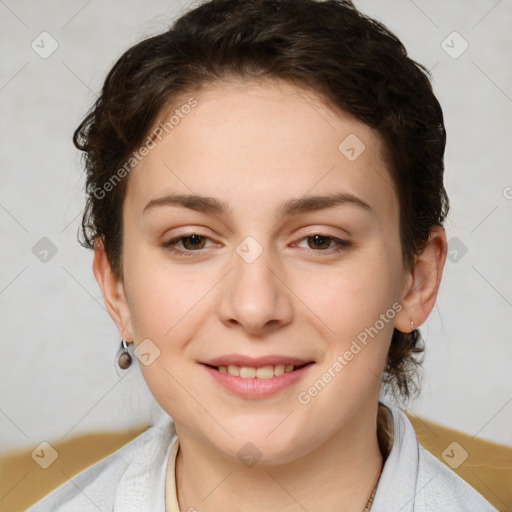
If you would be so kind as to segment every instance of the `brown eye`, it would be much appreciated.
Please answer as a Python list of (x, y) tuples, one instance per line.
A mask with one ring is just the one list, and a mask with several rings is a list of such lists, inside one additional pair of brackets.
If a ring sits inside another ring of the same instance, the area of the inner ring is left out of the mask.
[(189, 256), (196, 255), (193, 253), (201, 253), (201, 249), (205, 248), (205, 244), (210, 240), (208, 237), (195, 233), (191, 233), (187, 235), (180, 236), (163, 243), (162, 247), (173, 252), (174, 253), (180, 255)]
[(195, 234), (189, 236), (183, 237), (181, 238), (183, 246), (187, 249), (189, 250), (200, 249), (204, 247), (205, 241), (206, 239), (200, 235)]
[[(308, 246), (313, 249), (323, 249), (321, 250), (329, 249), (330, 244), (333, 239), (334, 238), (318, 234), (317, 235), (306, 237), (308, 241)], [(310, 240), (312, 241), (310, 244)]]
[[(312, 235), (303, 237), (298, 244), (293, 244), (306, 249), (312, 249), (313, 252), (320, 253), (324, 252), (330, 254), (336, 252), (342, 251), (351, 246), (351, 242), (332, 236), (319, 233), (315, 233)], [(308, 246), (301, 245), (305, 240)]]

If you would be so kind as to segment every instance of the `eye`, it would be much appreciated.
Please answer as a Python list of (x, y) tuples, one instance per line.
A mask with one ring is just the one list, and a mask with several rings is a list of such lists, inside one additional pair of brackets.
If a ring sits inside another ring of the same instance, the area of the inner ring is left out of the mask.
[[(351, 245), (350, 242), (332, 236), (326, 235), (320, 233), (316, 233), (305, 237), (300, 240), (306, 240), (309, 248), (313, 249), (317, 252), (333, 252), (329, 249), (334, 249), (334, 252), (340, 251)], [(334, 242), (335, 246), (333, 247), (330, 245)]]
[[(162, 244), (163, 247), (168, 249), (177, 254), (191, 256), (193, 252), (198, 252), (198, 250), (203, 249), (208, 238), (200, 234), (196, 233), (189, 233), (172, 239)], [(177, 246), (181, 243), (185, 250), (183, 250)]]
[[(200, 253), (205, 247), (206, 242), (211, 240), (207, 237), (198, 233), (190, 233), (177, 237), (163, 243), (162, 246), (176, 254), (187, 256), (195, 256), (195, 253)], [(316, 233), (300, 239), (307, 241), (308, 247), (316, 252), (327, 252), (329, 253), (341, 251), (350, 246), (350, 242), (332, 236), (319, 233)], [(299, 246), (299, 244), (293, 244)]]

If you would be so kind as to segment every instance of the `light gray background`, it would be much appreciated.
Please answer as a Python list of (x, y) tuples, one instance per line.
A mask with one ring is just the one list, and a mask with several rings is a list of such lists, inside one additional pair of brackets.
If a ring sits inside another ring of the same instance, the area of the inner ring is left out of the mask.
[[(2, 52), (0, 76), (0, 132), (1, 148), (0, 195), (1, 257), (0, 292), (1, 379), (0, 420), (1, 451), (37, 446), (41, 441), (66, 439), (83, 432), (113, 429), (145, 424), (161, 413), (135, 366), (121, 379), (113, 366), (119, 340), (113, 323), (107, 313), (91, 269), (92, 253), (80, 247), (75, 239), (84, 202), (82, 171), (78, 153), (71, 144), (71, 134), (92, 103), (108, 70), (123, 51), (143, 38), (164, 30), (178, 12), (185, 10), (190, 3), (169, 0), (137, 1), (58, 1), (0, 0), (0, 41)], [(435, 89), (444, 110), (448, 135), (446, 159), (446, 184), (452, 208), (446, 225), (451, 250), (437, 304), (427, 323), (421, 328), (427, 347), (422, 396), (408, 407), (414, 413), (480, 437), (512, 445), (512, 278), (511, 238), (512, 192), (511, 153), (512, 79), (511, 52), (512, 0), (417, 0), (355, 1), (360, 10), (380, 19), (402, 39), (412, 57), (432, 69)], [(48, 237), (58, 250), (45, 264), (31, 250), (42, 237)], [(58, 42), (58, 49), (45, 60), (31, 48), (32, 41), (48, 50), (51, 40), (40, 35), (45, 30)], [(466, 40), (470, 47), (456, 59)]]

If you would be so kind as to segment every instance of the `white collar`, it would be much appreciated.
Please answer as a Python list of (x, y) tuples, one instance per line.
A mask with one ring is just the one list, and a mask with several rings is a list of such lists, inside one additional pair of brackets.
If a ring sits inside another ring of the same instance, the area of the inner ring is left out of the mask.
[[(405, 414), (400, 409), (382, 404), (389, 412), (393, 422), (393, 444), (383, 468), (371, 512), (498, 512), (478, 492), (421, 446), (418, 442), (414, 428)], [(172, 419), (166, 415), (160, 421), (140, 436), (141, 441), (135, 449), (120, 480), (115, 494), (113, 510), (117, 512), (137, 512), (144, 510), (155, 512), (165, 512), (165, 492), (166, 470), (172, 448), (176, 445), (177, 437)]]
[(117, 512), (138, 512), (142, 510), (154, 512), (165, 512), (165, 482), (167, 462), (171, 450), (177, 439), (174, 423), (169, 416), (165, 415), (160, 418), (154, 426), (150, 427), (152, 435), (144, 436), (144, 432), (140, 437), (147, 437), (134, 451), (127, 467), (118, 484), (114, 498), (113, 510)]

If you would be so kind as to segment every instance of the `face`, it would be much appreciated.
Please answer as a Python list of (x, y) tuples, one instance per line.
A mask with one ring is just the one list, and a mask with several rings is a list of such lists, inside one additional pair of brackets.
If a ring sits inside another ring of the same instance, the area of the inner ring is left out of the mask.
[(304, 455), (339, 433), (354, 428), (361, 415), (375, 408), (392, 331), (400, 315), (400, 303), (409, 282), (401, 257), (398, 201), (381, 153), (382, 147), (375, 130), (347, 115), (330, 110), (317, 95), (280, 82), (263, 84), (215, 85), (195, 96), (197, 103), (130, 174), (123, 210), (124, 328), (132, 335), (137, 351), (147, 354), (139, 362), (146, 383), (163, 409), (175, 420), (178, 433), (232, 458), (249, 441), (258, 448), (264, 461), (285, 462)]

